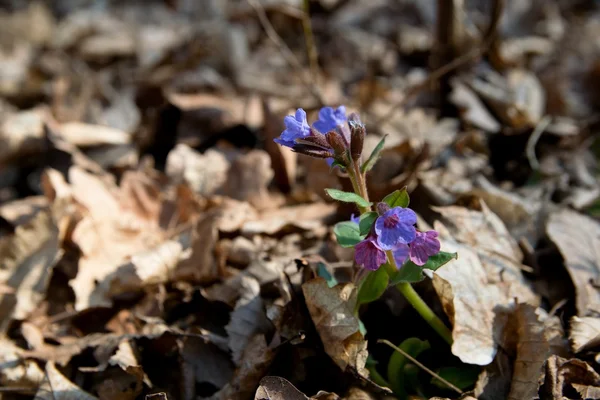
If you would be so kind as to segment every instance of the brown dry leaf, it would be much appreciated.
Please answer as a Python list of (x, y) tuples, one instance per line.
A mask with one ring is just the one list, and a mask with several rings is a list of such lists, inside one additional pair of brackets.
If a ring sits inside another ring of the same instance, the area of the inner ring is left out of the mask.
[(516, 349), (517, 355), (514, 364), (512, 381), (508, 399), (517, 400), (535, 398), (539, 390), (540, 382), (546, 360), (551, 354), (566, 354), (566, 344), (563, 338), (564, 333), (559, 318), (555, 316), (549, 316), (543, 309), (527, 304), (518, 304), (516, 311), (516, 319), (518, 340)]
[(3, 121), (0, 127), (0, 165), (8, 161), (40, 152), (44, 149), (44, 129), (45, 109), (40, 107), (11, 115)]
[(233, 379), (220, 390), (210, 397), (211, 400), (232, 399), (244, 399), (251, 398), (254, 394), (259, 381), (264, 377), (276, 355), (276, 350), (267, 345), (265, 336), (262, 334), (257, 334), (250, 339), (244, 351), (240, 365), (236, 370)]
[(45, 373), (46, 377), (40, 386), (36, 394), (35, 399), (40, 400), (98, 400), (97, 398), (84, 391), (69, 380), (57, 369), (53, 362), (47, 362)]
[(574, 353), (578, 353), (584, 350), (600, 345), (600, 318), (594, 317), (581, 317), (573, 316), (570, 321), (570, 325), (571, 329), (569, 335), (572, 350)]
[(317, 278), (303, 284), (302, 288), (308, 310), (319, 335), (323, 343), (326, 352), (343, 371), (348, 367), (354, 368), (361, 375), (368, 376), (368, 371), (364, 368), (368, 354), (367, 343), (359, 330), (359, 321), (353, 311), (356, 300), (356, 290), (352, 284), (344, 284), (330, 288), (325, 280), (321, 278)]
[(11, 319), (24, 319), (34, 310), (38, 307), (46, 294), (53, 267), (61, 256), (59, 233), (50, 211), (39, 211), (30, 221), (17, 227), (13, 235), (5, 237), (0, 240), (1, 267), (0, 272), (0, 282), (13, 289), (13, 293), (0, 294), (0, 321), (2, 321), (2, 331)]
[(572, 359), (568, 360), (557, 355), (553, 355), (548, 358), (546, 363), (544, 383), (540, 395), (541, 398), (564, 399), (570, 391), (569, 385), (574, 388), (576, 384), (580, 393), (587, 391), (593, 391), (596, 387), (600, 386), (600, 375), (586, 362), (576, 359)]
[(274, 175), (273, 169), (271, 167), (271, 160), (268, 154), (262, 150), (253, 150), (248, 153), (239, 157), (233, 161), (229, 170), (223, 189), (223, 193), (232, 198), (237, 200), (249, 202), (252, 206), (259, 210), (269, 208), (273, 208), (273, 201), (267, 189)]
[(118, 129), (107, 126), (89, 124), (78, 122), (69, 122), (61, 125), (59, 129), (56, 133), (64, 140), (78, 147), (88, 147), (104, 145), (124, 145), (131, 143), (131, 137), (128, 133)]
[(265, 211), (255, 219), (246, 221), (241, 227), (242, 233), (247, 236), (261, 234), (273, 235), (289, 227), (294, 227), (308, 231), (312, 231), (316, 234), (324, 234), (323, 228), (324, 228), (323, 220), (334, 215), (336, 211), (336, 204), (318, 203), (285, 207), (274, 210)]
[(309, 398), (301, 392), (287, 380), (283, 378), (275, 376), (267, 376), (260, 380), (260, 385), (256, 391), (254, 400), (308, 400)]
[(455, 79), (452, 84), (453, 88), (450, 97), (450, 101), (460, 109), (462, 113), (462, 118), (475, 127), (479, 128), (492, 133), (497, 133), (500, 131), (501, 127), (500, 123), (495, 119), (485, 106), (479, 97), (475, 94), (473, 90), (463, 83)]
[[(70, 283), (76, 295), (75, 307), (78, 311), (93, 306), (110, 305), (109, 293), (113, 290), (111, 286), (116, 285), (123, 273), (131, 269), (128, 265), (133, 255), (141, 254), (155, 247), (162, 240), (163, 235), (156, 218), (157, 210), (153, 199), (148, 199), (141, 196), (145, 189), (135, 190), (131, 189), (132, 184), (128, 183), (120, 190), (114, 185), (108, 183), (78, 167), (74, 166), (69, 169), (71, 196), (83, 209), (81, 218), (72, 233), (72, 241), (78, 245), (82, 253), (77, 275)], [(119, 273), (119, 266), (124, 266)]]
[(256, 279), (246, 276), (242, 276), (240, 283), (240, 296), (230, 317), (230, 322), (225, 326), (228, 336), (228, 341), (234, 363), (239, 366), (242, 359), (243, 353), (252, 337), (259, 333), (266, 333), (270, 326), (270, 324), (265, 313), (265, 306), (260, 295), (260, 284)]
[(472, 210), (456, 206), (434, 208), (442, 217), (441, 222), (436, 221), (435, 228), (439, 232), (443, 250), (449, 252), (457, 252), (460, 257), (433, 273), (433, 285), (439, 296), (445, 311), (453, 324), (453, 339), (452, 352), (464, 362), (479, 365), (486, 365), (492, 362), (497, 351), (501, 335), (507, 322), (507, 318), (517, 301), (537, 305), (539, 300), (525, 280), (520, 271), (522, 254), (502, 222), (482, 201), (479, 210)]
[(600, 399), (600, 387), (596, 386), (585, 385), (574, 383), (570, 385), (575, 389), (582, 399), (593, 399), (595, 400)]
[(0, 368), (0, 386), (7, 387), (22, 387), (34, 389), (38, 388), (40, 383), (44, 380), (44, 373), (34, 361), (25, 359), (22, 354), (22, 350), (6, 337), (0, 335), (0, 364), (3, 368)]
[(220, 388), (226, 385), (231, 379), (234, 372), (234, 368), (227, 353), (221, 350), (213, 344), (198, 338), (185, 338), (180, 346), (181, 350), (182, 364), (184, 371), (183, 376), (186, 381), (184, 385), (186, 392), (186, 398), (196, 398), (196, 387), (200, 385), (208, 383), (216, 387)]
[(39, 211), (47, 207), (48, 207), (48, 201), (46, 197), (42, 196), (32, 196), (17, 200), (0, 205), (0, 216), (10, 223), (15, 227), (26, 223)]
[(564, 259), (565, 265), (576, 289), (576, 307), (578, 316), (600, 315), (600, 293), (597, 286), (600, 281), (600, 224), (592, 219), (576, 212), (566, 209), (551, 214), (547, 223), (546, 232), (551, 240), (556, 244)]
[(220, 190), (226, 182), (228, 172), (230, 167), (228, 159), (221, 152), (211, 149), (202, 154), (196, 151), (184, 144), (178, 144), (174, 149), (170, 151), (167, 158), (166, 173), (175, 183), (180, 182), (186, 182), (197, 193), (206, 196), (214, 194)]

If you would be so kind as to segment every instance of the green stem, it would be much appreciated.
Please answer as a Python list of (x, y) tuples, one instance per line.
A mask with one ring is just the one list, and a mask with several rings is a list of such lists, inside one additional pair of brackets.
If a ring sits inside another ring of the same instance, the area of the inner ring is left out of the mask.
[[(405, 282), (395, 285), (398, 290), (421, 316), (448, 344), (452, 345), (453, 341), (451, 332), (446, 326), (429, 307), (409, 283)], [(348, 173), (352, 182), (353, 187), (356, 193), (362, 196), (365, 200), (369, 201), (365, 179), (365, 174), (361, 173), (359, 162), (352, 162), (352, 170), (348, 169)], [(399, 269), (391, 251), (386, 251), (388, 262), (392, 269), (397, 271)], [(369, 206), (367, 210), (361, 209), (361, 213), (372, 210)]]
[(449, 344), (452, 345), (453, 341), (451, 331), (446, 326), (423, 300), (410, 284), (411, 283), (404, 282), (396, 285), (397, 289), (429, 325)]

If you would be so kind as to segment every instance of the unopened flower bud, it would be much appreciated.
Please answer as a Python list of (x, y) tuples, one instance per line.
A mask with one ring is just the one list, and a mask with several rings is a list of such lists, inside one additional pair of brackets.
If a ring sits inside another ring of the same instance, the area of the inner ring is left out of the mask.
[(364, 141), (366, 130), (364, 124), (362, 124), (358, 115), (353, 113), (349, 118), (348, 122), (350, 129), (350, 150), (352, 159), (356, 161), (360, 159), (362, 153)]
[(330, 145), (336, 155), (337, 156), (341, 156), (345, 154), (347, 149), (346, 143), (341, 135), (336, 131), (334, 130), (329, 132), (326, 136), (328, 144)]
[(386, 203), (384, 202), (379, 202), (378, 204), (377, 202), (376, 208), (379, 215), (383, 215), (384, 214), (392, 208)]

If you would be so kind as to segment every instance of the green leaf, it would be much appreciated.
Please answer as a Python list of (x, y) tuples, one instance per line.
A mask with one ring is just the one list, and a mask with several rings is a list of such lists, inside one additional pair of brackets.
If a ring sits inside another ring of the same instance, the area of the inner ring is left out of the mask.
[(340, 190), (328, 188), (325, 190), (329, 196), (336, 200), (344, 202), (356, 203), (358, 205), (362, 207), (367, 207), (373, 204), (369, 202), (356, 193), (349, 192), (345, 192)]
[(391, 208), (396, 207), (400, 207), (407, 208), (410, 202), (406, 187), (405, 187), (400, 190), (397, 190), (387, 195), (382, 201), (388, 204)]
[(372, 168), (380, 157), (380, 154), (384, 147), (385, 141), (387, 135), (385, 135), (376, 146), (367, 160), (362, 166), (361, 168), (361, 172), (363, 173), (367, 172), (372, 169)]
[(359, 320), (359, 332), (364, 336), (362, 337), (366, 336), (367, 332), (366, 328), (361, 320)]
[(324, 263), (320, 262), (318, 263), (317, 264), (317, 272), (318, 276), (324, 278), (326, 281), (329, 287), (331, 288), (337, 285), (338, 283), (337, 279), (328, 271)]
[(334, 227), (334, 233), (339, 244), (343, 247), (352, 247), (359, 243), (363, 238), (360, 234), (359, 227), (356, 223), (349, 221), (338, 222)]
[(377, 300), (383, 293), (387, 289), (389, 280), (388, 274), (384, 268), (380, 267), (378, 270), (370, 272), (360, 285), (357, 296), (357, 307), (364, 304)]
[[(481, 371), (480, 367), (473, 365), (464, 364), (462, 367), (442, 367), (437, 372), (438, 375), (452, 384), (462, 390), (467, 390), (474, 386)], [(430, 380), (432, 384), (443, 389), (448, 389), (448, 385), (434, 377)]]
[(377, 218), (378, 216), (377, 212), (367, 212), (369, 213), (365, 213), (360, 216), (359, 226), (360, 234), (364, 235), (368, 234), (373, 224)]
[[(408, 394), (405, 389), (405, 371), (406, 367), (410, 362), (402, 353), (395, 351), (388, 362), (387, 375), (391, 388), (398, 397), (402, 398), (406, 398)], [(415, 337), (411, 337), (403, 341), (398, 347), (414, 358), (416, 358), (424, 351), (428, 350), (430, 347), (429, 341), (423, 341)]]
[(428, 261), (422, 266), (418, 266), (409, 260), (402, 266), (398, 272), (390, 276), (390, 285), (395, 285), (399, 283), (406, 282), (413, 283), (418, 282), (424, 279), (423, 270), (424, 269), (436, 270), (452, 260), (457, 258), (457, 253), (440, 252), (433, 256), (429, 257)]

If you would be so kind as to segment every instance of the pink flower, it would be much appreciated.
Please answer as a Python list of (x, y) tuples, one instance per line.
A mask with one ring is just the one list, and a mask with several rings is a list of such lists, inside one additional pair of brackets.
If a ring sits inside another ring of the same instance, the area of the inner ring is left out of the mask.
[(371, 271), (377, 270), (380, 266), (386, 262), (386, 254), (377, 244), (375, 238), (369, 236), (355, 246), (355, 260), (357, 264)]
[(425, 264), (430, 256), (437, 254), (440, 250), (440, 243), (438, 239), (438, 233), (433, 230), (426, 232), (416, 232), (416, 237), (410, 244), (410, 257), (411, 261), (420, 266)]

